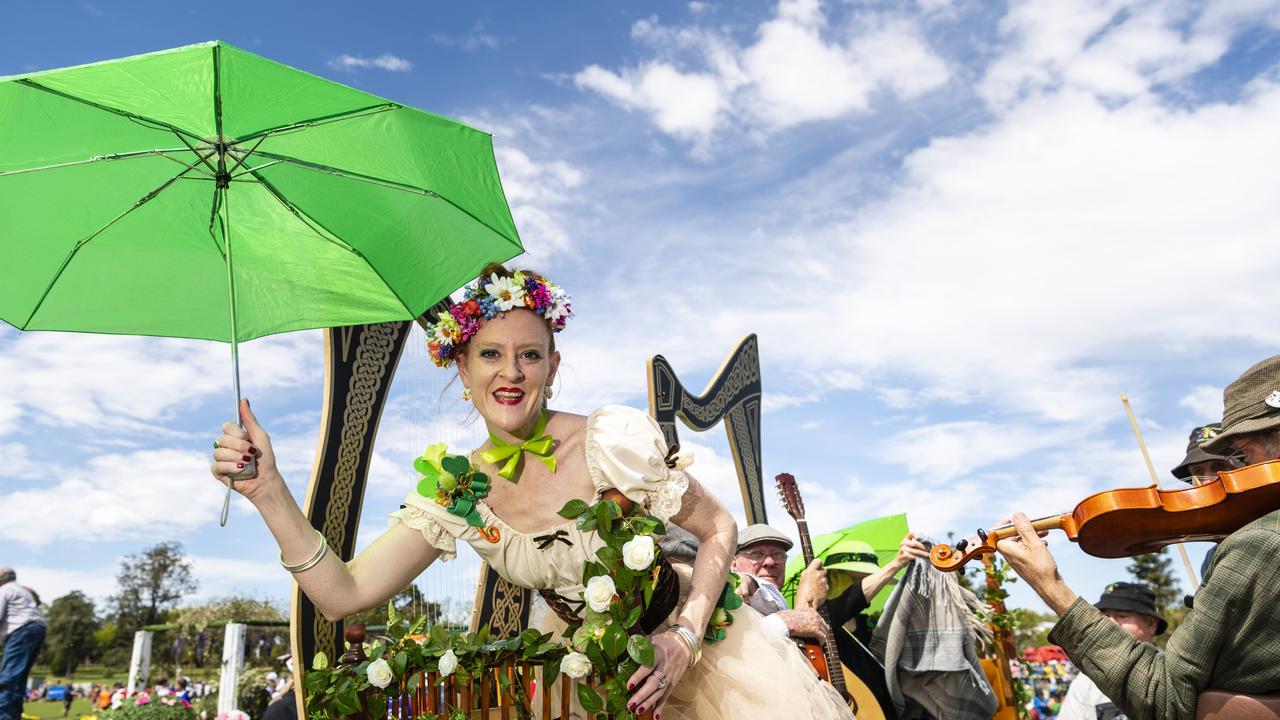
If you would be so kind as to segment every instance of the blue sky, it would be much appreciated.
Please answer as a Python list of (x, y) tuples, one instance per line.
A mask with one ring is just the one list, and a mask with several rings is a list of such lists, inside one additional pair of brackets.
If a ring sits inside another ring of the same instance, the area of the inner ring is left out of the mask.
[[(704, 381), (743, 334), (760, 334), (766, 393), (763, 439), (766, 476), (787, 470), (800, 478), (815, 532), (899, 511), (923, 534), (969, 533), (1019, 509), (1038, 516), (1067, 510), (1093, 491), (1148, 482), (1118, 397), (1130, 394), (1162, 479), (1181, 458), (1188, 429), (1221, 416), (1221, 387), (1280, 345), (1276, 327), (1280, 167), (1280, 3), (1161, 1), (841, 3), (787, 0), (779, 3), (219, 3), (216, 8), (163, 3), (32, 3), (9, 6), (0, 36), (0, 76), (94, 61), (218, 38), (311, 72), (493, 131), (503, 180), (532, 264), (571, 290), (578, 316), (561, 337), (565, 363), (557, 407), (582, 413), (609, 402), (645, 405), (644, 359), (662, 352), (694, 386)], [(203, 598), (239, 592), (286, 600), (289, 587), (268, 534), (245, 503), (218, 529), (219, 487), (207, 476), (207, 446), (231, 407), (227, 348), (213, 343), (17, 332), (0, 328), (0, 559), (49, 598), (79, 588), (100, 599), (111, 593), (117, 558), (158, 540), (179, 539), (194, 558)], [(402, 366), (381, 432), (361, 537), (366, 543), (415, 480), (409, 462), (429, 441), (476, 442), (480, 434), (417, 344)], [(244, 390), (276, 440), (291, 487), (301, 495), (310, 472), (321, 396), (320, 338), (314, 331), (256, 341), (243, 347)], [(1090, 598), (1123, 574), (1126, 561), (1092, 559), (1059, 538), (1052, 543), (1068, 583)], [(719, 432), (697, 437), (695, 473), (741, 514), (731, 462)], [(427, 591), (469, 599), (473, 560), (427, 572)], [(1013, 604), (1044, 609), (1025, 586), (1017, 585)], [(787, 533), (794, 526), (775, 503), (769, 515)]]

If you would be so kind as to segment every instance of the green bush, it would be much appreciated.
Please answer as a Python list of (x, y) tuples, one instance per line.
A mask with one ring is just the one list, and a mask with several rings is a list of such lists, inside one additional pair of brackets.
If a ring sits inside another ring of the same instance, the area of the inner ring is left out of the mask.
[(195, 712), (179, 703), (171, 705), (150, 694), (146, 694), (150, 701), (141, 705), (137, 704), (138, 696), (126, 698), (121, 708), (107, 710), (98, 714), (98, 720), (195, 720)]

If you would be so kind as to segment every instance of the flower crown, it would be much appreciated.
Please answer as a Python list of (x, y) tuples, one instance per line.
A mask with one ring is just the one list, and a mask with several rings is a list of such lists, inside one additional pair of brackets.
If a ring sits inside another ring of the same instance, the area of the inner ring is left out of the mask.
[(517, 308), (529, 309), (546, 319), (552, 332), (559, 332), (572, 316), (571, 298), (564, 289), (552, 283), (537, 273), (517, 270), (509, 278), (493, 273), (487, 278), (478, 278), (465, 287), (463, 300), (451, 306), (448, 313), (442, 313), (436, 322), (427, 328), (428, 349), (434, 363), (440, 367), (449, 367), (463, 347), (478, 331), (484, 322), (498, 315)]

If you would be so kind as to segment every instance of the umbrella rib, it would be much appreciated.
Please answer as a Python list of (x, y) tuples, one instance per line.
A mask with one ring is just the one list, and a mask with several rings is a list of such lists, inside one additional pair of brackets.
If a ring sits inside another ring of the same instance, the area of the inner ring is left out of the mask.
[[(183, 142), (190, 151), (200, 157), (199, 151), (180, 134), (175, 131), (175, 134), (181, 142)], [(216, 168), (208, 162), (206, 158), (202, 158), (202, 161), (212, 175), (216, 175)]]
[(148, 202), (192, 170), (194, 166), (185, 169), (146, 194), (138, 200), (134, 204), (88, 236), (78, 241), (67, 255), (39, 298), (21, 329), (27, 328), (49, 294), (75, 256), (81, 248), (129, 214)]
[(144, 125), (150, 126), (154, 129), (167, 129), (179, 134), (199, 140), (199, 136), (186, 130), (171, 124), (124, 110), (101, 104), (45, 86), (26, 78), (14, 81), (18, 84), (48, 93), (101, 110), (121, 116)]
[(393, 189), (435, 198), (447, 203), (473, 220), (514, 245), (519, 245), (500, 231), (448, 198), (432, 190), (340, 169), (335, 167), (303, 160), (289, 156), (258, 150), (257, 155), (277, 160), (287, 164), (294, 165), (315, 171)]
[(180, 160), (166, 156), (165, 153), (172, 152), (180, 152), (184, 148), (169, 148), (165, 149), (146, 150), (93, 156), (86, 159), (29, 168), (22, 168), (0, 172), (0, 177), (23, 174), (38, 171), (71, 167), (106, 160), (122, 160), (157, 155), (181, 163)]
[(391, 284), (387, 280), (379, 270), (371, 264), (366, 256), (357, 249), (342, 241), (337, 234), (328, 229), (324, 224), (316, 220), (292, 203), (287, 200), (279, 190), (266, 179), (256, 172), (257, 168), (249, 168), (249, 172), (262, 184), (264, 188), (293, 215), (322, 239), (350, 252), (362, 260), (392, 294), (412, 318), (417, 316)]
[(254, 132), (237, 139), (236, 142), (241, 143), (261, 137), (297, 130), (307, 129), (318, 126), (401, 108), (401, 105), (394, 103), (384, 103), (317, 117), (297, 122), (265, 129)]

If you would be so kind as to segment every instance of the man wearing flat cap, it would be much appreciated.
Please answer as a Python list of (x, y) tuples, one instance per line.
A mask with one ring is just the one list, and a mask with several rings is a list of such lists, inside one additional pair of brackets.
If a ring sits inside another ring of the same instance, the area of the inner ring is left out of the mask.
[[(1118, 582), (1107, 586), (1095, 607), (1119, 627), (1141, 642), (1150, 643), (1167, 628), (1167, 622), (1157, 611), (1154, 592), (1145, 585), (1125, 582)], [(1126, 716), (1097, 687), (1087, 675), (1081, 674), (1071, 684), (1056, 720), (1125, 720)]]
[[(1061, 578), (1052, 555), (1023, 512), (1013, 516), (1018, 535), (999, 541), (998, 548), (1015, 570), (1060, 617), (1049, 638), (1064, 649), (1074, 663), (1132, 720), (1194, 719), (1199, 695), (1207, 690), (1256, 695), (1280, 695), (1280, 622), (1275, 618), (1280, 599), (1280, 509), (1262, 502), (1255, 509), (1262, 515), (1227, 536), (1218, 547), (1194, 600), (1194, 605), (1162, 653), (1149, 644), (1138, 641), (1073, 592)], [(1280, 459), (1280, 355), (1253, 365), (1225, 390), (1222, 431), (1202, 447), (1215, 455), (1239, 452), (1248, 464)]]
[(748, 604), (766, 616), (766, 626), (780, 634), (825, 640), (830, 630), (815, 609), (827, 598), (828, 587), (820, 559), (816, 559), (801, 575), (796, 594), (796, 609), (789, 608), (781, 591), (788, 551), (793, 547), (792, 541), (779, 531), (769, 525), (758, 523), (750, 525), (739, 533), (739, 543), (731, 568), (743, 578), (739, 590)]

